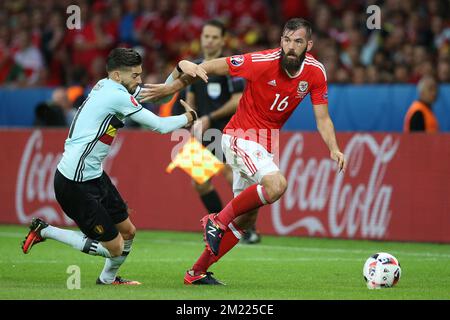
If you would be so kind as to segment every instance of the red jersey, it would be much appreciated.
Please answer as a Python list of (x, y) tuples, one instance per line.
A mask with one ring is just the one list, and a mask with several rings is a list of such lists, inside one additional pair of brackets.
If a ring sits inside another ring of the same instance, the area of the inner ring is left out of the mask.
[(228, 57), (226, 58), (231, 75), (245, 78), (247, 82), (237, 110), (225, 128), (224, 133), (232, 135), (239, 135), (239, 131), (243, 130), (246, 137), (262, 145), (271, 153), (271, 129), (280, 129), (306, 95), (310, 94), (312, 105), (328, 104), (326, 75), (324, 66), (311, 55), (307, 53), (297, 76), (290, 78), (281, 66), (281, 48), (263, 51)]

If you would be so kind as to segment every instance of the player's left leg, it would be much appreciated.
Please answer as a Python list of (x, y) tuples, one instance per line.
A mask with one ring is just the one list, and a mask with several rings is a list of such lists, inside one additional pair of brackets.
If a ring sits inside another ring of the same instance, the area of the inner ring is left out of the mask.
[[(219, 247), (217, 256), (211, 253), (211, 250), (205, 247), (202, 253), (191, 269), (186, 272), (184, 279), (184, 284), (222, 284), (222, 283), (211, 277), (211, 273), (207, 271), (211, 265), (219, 260), (228, 252), (239, 243), (245, 233), (244, 230), (255, 223), (257, 216), (257, 209), (240, 216), (229, 224), (223, 235), (223, 237)], [(254, 183), (252, 181), (243, 177), (240, 174), (238, 170), (233, 170), (233, 191), (235, 196), (237, 196), (244, 190)]]
[[(211, 277), (213, 281), (208, 278), (208, 275), (213, 275), (208, 270), (212, 264), (216, 263), (219, 260), (239, 243), (245, 233), (243, 230), (246, 230), (255, 224), (258, 215), (258, 211), (254, 210), (238, 217), (228, 225), (228, 228), (225, 232), (219, 247), (218, 255), (213, 255), (206, 245), (202, 253), (191, 269), (186, 272), (184, 280), (184, 284), (222, 284), (222, 283)], [(219, 283), (214, 283), (215, 280)]]
[(139, 281), (127, 280), (117, 276), (118, 271), (120, 267), (125, 261), (131, 251), (133, 240), (135, 236), (136, 230), (128, 215), (130, 211), (118, 191), (112, 183), (106, 173), (102, 176), (102, 186), (105, 192), (102, 202), (115, 225), (115, 226), (123, 239), (123, 250), (121, 255), (116, 257), (106, 259), (104, 267), (97, 281), (97, 284), (122, 284), (137, 285), (141, 284)]
[(123, 250), (121, 255), (116, 257), (106, 259), (104, 267), (98, 279), (97, 284), (121, 284), (138, 285), (142, 283), (132, 280), (127, 280), (117, 276), (118, 271), (120, 267), (125, 261), (131, 250), (132, 245), (136, 230), (136, 229), (128, 217), (126, 220), (120, 223), (116, 224), (118, 230), (124, 240), (124, 245)]
[(250, 211), (256, 210), (260, 207), (274, 202), (280, 198), (287, 188), (286, 180), (279, 170), (267, 174), (260, 179), (258, 184), (254, 184), (244, 190), (237, 196), (231, 200), (223, 210), (216, 215), (211, 214), (202, 218), (202, 223), (204, 227), (204, 239), (209, 249), (217, 256), (218, 250), (225, 231), (228, 227), (229, 223), (241, 215), (243, 215)]

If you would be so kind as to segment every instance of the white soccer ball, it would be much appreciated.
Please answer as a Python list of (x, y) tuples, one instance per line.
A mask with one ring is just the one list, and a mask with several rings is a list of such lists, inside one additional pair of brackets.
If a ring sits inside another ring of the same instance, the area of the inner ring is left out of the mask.
[(367, 259), (364, 265), (363, 270), (363, 275), (369, 289), (374, 289), (389, 288), (395, 286), (398, 282), (401, 276), (401, 267), (399, 261), (392, 255), (388, 253), (381, 252), (373, 255)]

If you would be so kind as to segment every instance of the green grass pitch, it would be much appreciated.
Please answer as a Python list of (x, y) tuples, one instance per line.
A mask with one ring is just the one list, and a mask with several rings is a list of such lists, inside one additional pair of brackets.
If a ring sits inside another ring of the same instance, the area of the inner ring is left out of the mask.
[[(213, 299), (217, 300), (254, 299), (284, 300), (293, 299), (354, 299), (358, 300), (389, 299), (450, 299), (450, 245), (436, 244), (389, 242), (265, 236), (259, 245), (239, 245), (211, 268), (217, 278), (225, 282), (227, 286), (183, 286), (183, 273), (193, 264), (203, 248), (201, 233), (153, 231), (138, 231), (131, 253), (120, 271), (120, 275), (143, 282), (140, 287), (116, 286), (96, 286), (95, 281), (103, 266), (104, 258), (89, 256), (52, 240), (36, 245), (27, 256), (21, 252), (20, 244), (28, 230), (26, 226), (0, 226), (0, 299), (183, 299)], [(380, 251), (389, 252), (398, 258), (402, 267), (402, 276), (397, 287), (381, 290), (367, 290), (362, 275), (362, 267), (367, 257)], [(70, 290), (66, 287), (69, 275), (66, 270), (72, 265), (79, 266), (81, 273), (81, 290)]]

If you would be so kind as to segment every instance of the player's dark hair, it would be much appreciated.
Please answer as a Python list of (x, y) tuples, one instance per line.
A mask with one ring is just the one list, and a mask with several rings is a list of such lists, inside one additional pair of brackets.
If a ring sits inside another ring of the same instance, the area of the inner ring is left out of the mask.
[(221, 36), (224, 37), (226, 33), (226, 29), (225, 25), (221, 21), (216, 19), (211, 19), (213, 20), (209, 20), (202, 26), (213, 26), (221, 30)]
[(311, 23), (308, 21), (302, 18), (292, 18), (285, 23), (282, 34), (284, 35), (286, 31), (295, 31), (301, 28), (304, 28), (306, 32), (306, 36), (308, 40), (311, 39), (312, 34), (312, 30)]
[(142, 64), (142, 59), (138, 52), (132, 49), (126, 48), (114, 48), (109, 54), (107, 58), (106, 67), (106, 71), (109, 72), (116, 70), (121, 69), (128, 67), (133, 67), (138, 66)]

